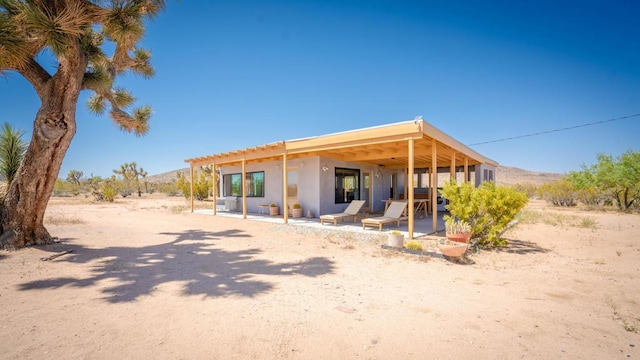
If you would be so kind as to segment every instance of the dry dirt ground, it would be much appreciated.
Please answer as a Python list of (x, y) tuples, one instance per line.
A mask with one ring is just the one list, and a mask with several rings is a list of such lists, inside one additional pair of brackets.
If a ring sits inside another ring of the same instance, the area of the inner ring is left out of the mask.
[[(53, 198), (46, 219), (50, 232), (61, 241), (51, 246), (0, 253), (0, 357), (7, 359), (454, 359), (639, 359), (640, 349), (640, 216), (607, 212), (550, 209), (541, 202), (531, 202), (521, 223), (507, 234), (513, 245), (506, 250), (473, 254), (469, 265), (455, 264), (437, 257), (402, 254), (381, 249), (381, 240), (361, 240), (340, 232), (333, 234), (293, 231), (291, 227), (247, 220), (184, 213), (185, 199), (154, 196), (121, 200), (113, 204), (95, 203), (83, 198)], [(65, 251), (72, 252), (48, 261), (40, 260)]]

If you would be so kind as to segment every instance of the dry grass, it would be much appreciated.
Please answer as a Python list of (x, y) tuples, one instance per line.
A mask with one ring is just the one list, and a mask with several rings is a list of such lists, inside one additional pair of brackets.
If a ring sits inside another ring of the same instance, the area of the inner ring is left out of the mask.
[(74, 225), (83, 224), (86, 222), (74, 215), (67, 215), (59, 213), (54, 213), (45, 217), (44, 223), (48, 225)]
[(584, 216), (547, 211), (524, 210), (519, 215), (520, 222), (524, 224), (531, 224), (542, 223), (547, 225), (565, 227), (574, 227), (590, 229), (597, 229), (597, 222), (592, 216)]
[[(190, 211), (191, 207), (187, 199), (184, 204), (171, 206), (163, 205), (160, 207), (167, 209), (170, 213), (175, 214), (184, 213), (182, 212)], [(194, 210), (212, 210), (214, 204), (210, 201), (194, 201)]]

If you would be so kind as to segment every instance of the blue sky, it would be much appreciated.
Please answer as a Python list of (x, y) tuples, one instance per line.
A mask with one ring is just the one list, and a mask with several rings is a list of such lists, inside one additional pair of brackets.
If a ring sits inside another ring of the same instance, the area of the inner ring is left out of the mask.
[[(184, 159), (290, 139), (306, 137), (414, 119), (418, 115), (465, 144), (470, 144), (584, 124), (640, 113), (640, 4), (636, 1), (374, 1), (168, 1), (166, 11), (149, 24), (142, 46), (151, 49), (157, 76), (147, 80), (129, 75), (118, 82), (133, 92), (140, 104), (150, 104), (154, 110), (149, 134), (140, 138), (120, 131), (108, 117), (95, 117), (84, 106), (89, 94), (82, 94), (77, 113), (78, 130), (59, 173), (62, 178), (72, 169), (107, 177), (123, 163), (135, 161), (152, 175), (186, 166)], [(598, 152), (616, 156), (630, 149), (640, 152), (640, 116), (577, 129), (472, 147), (477, 151), (505, 165), (536, 171), (567, 172), (595, 162)], [(16, 72), (0, 77), (0, 120), (26, 131), (29, 139), (39, 100), (30, 85)]]

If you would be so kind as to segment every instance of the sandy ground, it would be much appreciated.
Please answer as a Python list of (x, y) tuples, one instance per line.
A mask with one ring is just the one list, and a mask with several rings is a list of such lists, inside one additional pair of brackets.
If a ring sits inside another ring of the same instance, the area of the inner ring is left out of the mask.
[[(114, 204), (93, 203), (88, 199), (52, 199), (46, 220), (50, 232), (61, 240), (58, 245), (0, 253), (0, 357), (4, 359), (278, 359), (517, 359), (640, 359), (640, 314), (640, 216), (610, 212), (556, 211), (534, 201), (527, 210), (534, 223), (522, 223), (508, 233), (513, 245), (505, 251), (476, 253), (468, 265), (454, 264), (442, 258), (403, 254), (381, 249), (381, 237), (365, 240), (342, 233), (318, 233), (293, 230), (290, 226), (222, 217), (183, 213), (184, 199), (155, 196), (118, 201)], [(71, 249), (71, 253), (46, 262), (40, 259)]]

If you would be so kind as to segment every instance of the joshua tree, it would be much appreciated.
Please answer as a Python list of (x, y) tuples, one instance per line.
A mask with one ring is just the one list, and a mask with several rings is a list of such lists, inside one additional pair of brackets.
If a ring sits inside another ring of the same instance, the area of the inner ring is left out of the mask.
[[(20, 248), (26, 245), (51, 243), (52, 239), (43, 224), (43, 217), (64, 157), (76, 131), (76, 108), (80, 92), (87, 89), (93, 93), (88, 106), (98, 115), (108, 110), (110, 116), (122, 130), (140, 135), (147, 133), (151, 109), (147, 106), (124, 111), (134, 104), (134, 97), (126, 90), (115, 86), (115, 78), (128, 72), (150, 77), (154, 73), (149, 61), (150, 53), (136, 47), (145, 31), (145, 20), (154, 16), (164, 8), (164, 0), (41, 0), (37, 1), (17, 0), (0, 0), (0, 73), (10, 71), (19, 73), (32, 85), (40, 99), (41, 106), (35, 117), (33, 135), (20, 168), (0, 209), (0, 248)], [(51, 54), (57, 62), (54, 73), (39, 63), (43, 52)]]
[(23, 159), (27, 146), (27, 145), (22, 139), (24, 132), (15, 129), (5, 122), (2, 131), (0, 134), (0, 173), (6, 180), (7, 184), (10, 184), (13, 180)]
[(147, 173), (142, 167), (138, 168), (136, 162), (122, 164), (120, 169), (113, 170), (114, 173), (123, 177), (124, 182), (126, 190), (130, 190), (130, 187), (135, 184), (139, 197), (141, 196), (140, 176), (145, 180), (145, 187), (146, 185), (146, 179)]
[(83, 175), (83, 171), (74, 170), (70, 170), (68, 174), (67, 175), (66, 180), (72, 184), (78, 186), (80, 185), (80, 181)]

